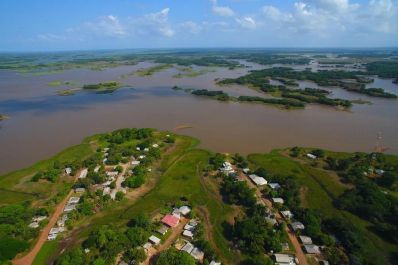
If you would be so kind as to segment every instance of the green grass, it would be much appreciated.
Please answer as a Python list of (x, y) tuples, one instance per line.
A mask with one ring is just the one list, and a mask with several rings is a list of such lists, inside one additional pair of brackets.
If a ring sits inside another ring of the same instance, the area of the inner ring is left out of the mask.
[(55, 241), (46, 241), (35, 258), (32, 264), (33, 265), (43, 265), (47, 263), (51, 257), (59, 251), (60, 246), (58, 240), (53, 240)]
[(93, 151), (88, 138), (82, 144), (70, 147), (49, 159), (41, 161), (27, 168), (19, 170), (0, 176), (0, 195), (8, 195), (0, 197), (0, 204), (15, 203), (24, 201), (29, 199), (30, 194), (39, 196), (40, 199), (45, 199), (52, 195), (53, 195), (54, 190), (60, 190), (69, 181), (61, 178), (55, 184), (50, 182), (31, 182), (30, 180), (32, 175), (38, 171), (46, 169), (56, 161), (65, 162), (77, 160), (81, 160), (89, 156)]

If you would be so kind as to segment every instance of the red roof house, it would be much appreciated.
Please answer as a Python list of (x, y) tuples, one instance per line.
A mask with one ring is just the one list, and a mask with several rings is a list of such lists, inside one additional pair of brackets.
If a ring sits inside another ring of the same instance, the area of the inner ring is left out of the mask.
[(162, 219), (162, 223), (170, 227), (176, 227), (179, 223), (179, 218), (173, 215), (169, 214), (168, 214)]

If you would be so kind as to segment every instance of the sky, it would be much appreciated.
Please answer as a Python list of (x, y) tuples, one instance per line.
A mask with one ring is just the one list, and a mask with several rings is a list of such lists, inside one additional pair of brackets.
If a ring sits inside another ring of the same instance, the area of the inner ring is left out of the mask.
[(299, 48), (312, 47), (396, 47), (398, 43), (398, 0), (155, 0), (33, 0), (0, 0), (0, 51), (45, 51), (146, 48), (185, 48), (256, 47), (260, 48), (291, 47)]

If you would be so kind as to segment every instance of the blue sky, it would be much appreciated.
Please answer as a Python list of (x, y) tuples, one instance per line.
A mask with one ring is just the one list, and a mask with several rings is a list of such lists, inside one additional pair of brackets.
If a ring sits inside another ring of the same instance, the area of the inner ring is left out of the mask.
[(30, 51), (133, 48), (210, 47), (371, 47), (398, 46), (398, 0), (183, 0), (147, 1), (127, 0), (67, 0), (63, 1), (45, 0), (0, 0), (0, 51)]

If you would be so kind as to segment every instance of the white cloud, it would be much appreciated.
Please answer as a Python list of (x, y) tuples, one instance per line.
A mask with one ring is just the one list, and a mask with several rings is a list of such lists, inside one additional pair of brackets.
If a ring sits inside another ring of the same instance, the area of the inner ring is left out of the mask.
[(107, 16), (100, 17), (100, 18), (93, 22), (89, 22), (83, 23), (83, 25), (77, 29), (75, 30), (81, 30), (93, 33), (94, 34), (103, 36), (108, 37), (123, 37), (127, 35), (127, 33), (125, 29), (121, 24), (117, 16), (109, 15)]
[(137, 21), (138, 26), (142, 27), (150, 32), (156, 32), (166, 37), (171, 37), (175, 34), (168, 20), (168, 15), (170, 11), (170, 8), (165, 8), (159, 12), (155, 13), (152, 13), (145, 16), (144, 19), (140, 19)]
[(192, 21), (186, 21), (180, 24), (180, 28), (181, 28), (183, 32), (188, 32), (193, 34), (197, 34), (201, 32), (202, 32), (203, 28), (202, 26)]
[(226, 6), (219, 6), (217, 0), (211, 0), (213, 7), (212, 5), (212, 9), (213, 13), (218, 14), (216, 15), (227, 17), (231, 17), (235, 15), (235, 13), (230, 7)]
[(249, 17), (245, 17), (240, 19), (238, 18), (235, 19), (236, 21), (241, 27), (249, 29), (255, 29), (257, 25), (256, 24), (256, 23), (253, 18)]

